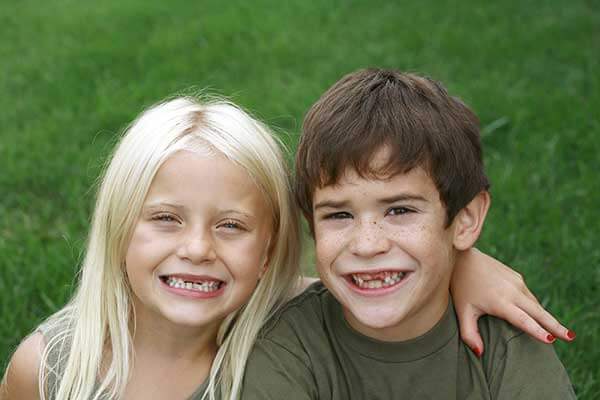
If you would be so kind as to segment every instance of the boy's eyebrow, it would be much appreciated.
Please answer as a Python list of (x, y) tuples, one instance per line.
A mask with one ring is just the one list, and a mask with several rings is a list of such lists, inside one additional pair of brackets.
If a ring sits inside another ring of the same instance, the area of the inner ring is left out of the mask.
[(324, 201), (319, 202), (314, 205), (314, 209), (316, 210), (320, 208), (344, 208), (348, 206), (349, 202), (345, 200), (341, 201), (328, 200), (324, 200)]
[[(378, 199), (377, 202), (383, 204), (391, 204), (400, 201), (414, 201), (427, 202), (428, 200), (424, 197), (419, 195), (413, 194), (402, 193), (402, 194), (395, 195)], [(315, 204), (314, 209), (316, 210), (320, 208), (345, 208), (349, 206), (349, 202), (345, 200), (339, 201), (329, 200), (325, 200)]]
[(419, 195), (406, 193), (401, 193), (403, 194), (393, 195), (395, 196), (386, 197), (378, 199), (378, 203), (389, 204), (394, 203), (400, 201), (416, 201), (427, 202), (428, 200), (424, 197)]

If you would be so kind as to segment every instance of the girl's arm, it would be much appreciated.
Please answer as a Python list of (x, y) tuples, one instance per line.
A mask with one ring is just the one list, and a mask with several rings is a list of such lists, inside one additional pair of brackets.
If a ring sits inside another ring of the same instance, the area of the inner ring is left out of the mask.
[(459, 321), (462, 340), (477, 354), (481, 355), (484, 349), (484, 345), (478, 330), (477, 320), (481, 315), (488, 314), (505, 320), (542, 342), (552, 343), (556, 337), (569, 341), (575, 339), (575, 334), (562, 325), (540, 305), (538, 301), (527, 287), (521, 275), (502, 263), (473, 248), (461, 253), (457, 260), (451, 283), (451, 291)]
[(15, 400), (20, 399), (35, 400), (40, 399), (38, 380), (38, 375), (44, 341), (41, 333), (34, 333), (25, 339), (18, 347), (13, 355), (0, 385), (0, 400)]

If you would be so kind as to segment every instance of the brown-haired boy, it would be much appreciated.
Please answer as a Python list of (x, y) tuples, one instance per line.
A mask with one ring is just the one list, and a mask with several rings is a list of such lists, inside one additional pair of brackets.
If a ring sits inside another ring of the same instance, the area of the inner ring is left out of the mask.
[(479, 236), (490, 203), (489, 184), (483, 168), (477, 116), (459, 100), (450, 96), (437, 81), (392, 70), (368, 69), (349, 74), (333, 85), (307, 113), (296, 159), (298, 200), (314, 234), (318, 272), (322, 281), (291, 301), (263, 332), (248, 362), (242, 399), (560, 399), (575, 398), (568, 376), (551, 347), (538, 342), (499, 319), (484, 316), (478, 324), (487, 350), (481, 359), (461, 342), (448, 286), (457, 252), (471, 247)]

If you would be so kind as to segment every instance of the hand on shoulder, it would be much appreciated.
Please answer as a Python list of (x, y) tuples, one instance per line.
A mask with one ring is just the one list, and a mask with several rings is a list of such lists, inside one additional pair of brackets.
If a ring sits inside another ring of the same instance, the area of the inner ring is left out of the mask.
[(0, 388), (0, 400), (18, 400), (40, 399), (39, 393), (38, 376), (44, 344), (44, 340), (41, 333), (35, 332), (22, 341), (13, 355), (3, 378)]

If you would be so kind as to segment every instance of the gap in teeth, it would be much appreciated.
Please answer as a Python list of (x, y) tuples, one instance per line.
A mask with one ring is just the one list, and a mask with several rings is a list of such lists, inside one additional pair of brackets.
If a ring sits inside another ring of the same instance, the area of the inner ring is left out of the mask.
[[(395, 284), (402, 280), (405, 274), (404, 272), (385, 272), (384, 275), (385, 275), (384, 279), (373, 279), (371, 274), (352, 274), (351, 276), (354, 283), (361, 288), (366, 289), (374, 289), (383, 287), (387, 287)], [(380, 275), (378, 274), (372, 274), (375, 275)]]
[(180, 278), (168, 277), (166, 280), (167, 285), (174, 288), (179, 288), (193, 291), (204, 292), (213, 292), (219, 289), (221, 283), (217, 281), (205, 281), (200, 283), (196, 282), (186, 281)]

